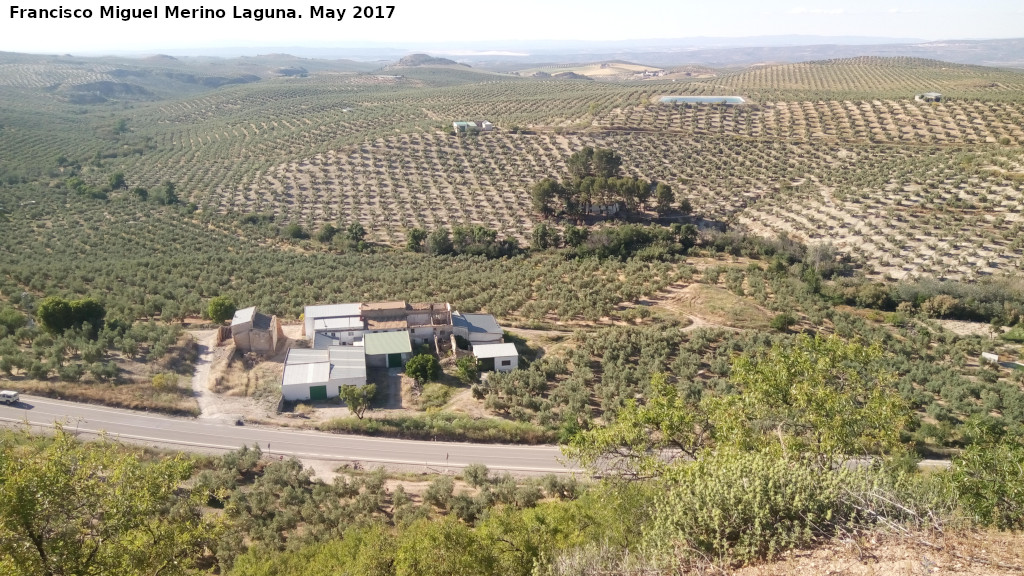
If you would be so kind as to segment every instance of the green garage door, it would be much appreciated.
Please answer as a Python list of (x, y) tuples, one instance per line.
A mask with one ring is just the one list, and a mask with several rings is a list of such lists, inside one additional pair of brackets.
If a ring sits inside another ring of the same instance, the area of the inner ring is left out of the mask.
[(312, 401), (321, 400), (327, 400), (327, 385), (321, 385), (319, 386), (310, 386), (310, 397)]
[(402, 366), (402, 353), (396, 353), (394, 354), (388, 354), (387, 359), (387, 365), (389, 368), (400, 367)]

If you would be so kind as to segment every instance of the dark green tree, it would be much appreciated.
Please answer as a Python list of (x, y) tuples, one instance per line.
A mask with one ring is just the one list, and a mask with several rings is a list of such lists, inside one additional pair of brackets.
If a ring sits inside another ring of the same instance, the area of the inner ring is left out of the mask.
[(62, 297), (51, 296), (40, 302), (37, 308), (36, 315), (40, 323), (47, 331), (57, 334), (61, 334), (74, 324), (74, 319), (70, 303)]
[(234, 300), (229, 296), (222, 295), (211, 298), (207, 307), (207, 315), (211, 321), (217, 324), (221, 324), (232, 318), (236, 310), (236, 305)]
[(423, 244), (428, 236), (428, 232), (421, 228), (411, 228), (407, 234), (407, 247), (410, 251), (419, 252), (423, 249)]
[(352, 242), (357, 243), (364, 241), (367, 232), (363, 226), (358, 222), (351, 222), (346, 229), (346, 238)]
[(287, 225), (283, 230), (283, 234), (286, 238), (295, 239), (308, 239), (309, 235), (301, 225), (293, 222)]
[(452, 240), (447, 229), (439, 228), (430, 233), (426, 240), (427, 253), (435, 256), (451, 254), (454, 249)]
[(586, 241), (589, 236), (589, 231), (585, 228), (578, 227), (571, 224), (569, 224), (565, 227), (564, 236), (566, 245), (573, 247), (579, 247)]
[(531, 242), (531, 248), (536, 251), (542, 251), (557, 246), (559, 241), (559, 235), (557, 229), (545, 223), (540, 223), (533, 228)]
[(680, 196), (678, 199), (679, 207), (679, 211), (684, 214), (689, 215), (692, 211), (692, 205), (689, 199), (685, 197)]
[(116, 172), (110, 176), (109, 183), (111, 189), (116, 190), (127, 189), (127, 187), (124, 172)]
[(315, 238), (318, 242), (325, 243), (330, 243), (338, 232), (338, 229), (330, 223), (326, 223), (315, 233)]
[(617, 153), (609, 149), (598, 148), (594, 150), (592, 158), (592, 167), (593, 175), (599, 177), (610, 178), (618, 175), (622, 162), (621, 156)]
[(174, 182), (167, 180), (163, 184), (157, 196), (157, 199), (160, 204), (169, 205), (179, 204), (180, 200), (177, 194), (177, 188)]
[(561, 185), (556, 181), (549, 178), (545, 178), (534, 184), (531, 192), (532, 206), (535, 211), (545, 216), (549, 215), (553, 212), (551, 204), (555, 198), (560, 198), (564, 197), (564, 192)]
[(571, 155), (566, 163), (568, 169), (573, 180), (577, 182), (588, 176), (593, 175), (593, 169), (592, 165), (594, 154), (594, 148), (587, 146)]
[(434, 381), (439, 377), (441, 370), (440, 365), (436, 357), (430, 354), (419, 354), (410, 359), (405, 366), (405, 373), (409, 376), (415, 379), (417, 383), (421, 385), (429, 381)]
[(657, 203), (656, 211), (660, 214), (668, 213), (671, 209), (671, 205), (675, 198), (672, 188), (668, 185), (664, 183), (658, 183), (655, 192), (655, 199)]
[(96, 300), (91, 298), (86, 298), (69, 302), (72, 317), (73, 325), (81, 327), (86, 325), (90, 326), (89, 337), (95, 339), (97, 334), (102, 327), (106, 311), (104, 306)]

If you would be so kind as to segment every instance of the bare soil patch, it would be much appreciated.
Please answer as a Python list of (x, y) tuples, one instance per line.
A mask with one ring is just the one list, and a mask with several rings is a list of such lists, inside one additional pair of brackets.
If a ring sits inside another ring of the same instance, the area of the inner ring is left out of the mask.
[(799, 574), (828, 574), (894, 576), (932, 574), (993, 575), (1018, 575), (1024, 573), (1024, 537), (1008, 533), (979, 532), (964, 534), (914, 534), (902, 536), (874, 534), (861, 538), (839, 540), (811, 550), (794, 551), (774, 562), (742, 568), (733, 572), (738, 576), (777, 576)]
[(771, 314), (744, 297), (738, 296), (723, 288), (701, 284), (692, 284), (679, 291), (672, 297), (655, 305), (698, 323), (702, 321), (708, 324), (743, 329), (768, 329)]

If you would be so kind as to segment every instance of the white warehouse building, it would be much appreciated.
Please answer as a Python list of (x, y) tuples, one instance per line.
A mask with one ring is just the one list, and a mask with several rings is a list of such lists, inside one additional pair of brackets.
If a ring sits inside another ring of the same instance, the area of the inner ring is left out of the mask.
[(286, 359), (282, 382), (282, 397), (287, 401), (320, 401), (339, 396), (341, 386), (362, 386), (366, 384), (366, 361), (363, 346), (333, 346), (326, 349), (291, 349)]

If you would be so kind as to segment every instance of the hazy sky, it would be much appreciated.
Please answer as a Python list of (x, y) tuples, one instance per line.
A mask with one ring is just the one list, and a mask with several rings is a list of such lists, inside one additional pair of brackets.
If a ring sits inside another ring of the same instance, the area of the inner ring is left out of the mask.
[[(1024, 37), (1024, 2), (1018, 0), (866, 0), (834, 2), (803, 0), (518, 0), (387, 0), (396, 6), (391, 19), (353, 20), (353, 6), (345, 3), (325, 6), (348, 10), (342, 22), (311, 19), (310, 4), (239, 3), (211, 0), (194, 4), (178, 4), (184, 8), (224, 8), (226, 19), (166, 20), (163, 4), (156, 4), (159, 19), (124, 21), (99, 18), (101, 3), (79, 0), (6, 0), (0, 19), (0, 51), (84, 53), (236, 46), (326, 46), (364, 42), (407, 46), (417, 43), (517, 40), (618, 40), (691, 37), (735, 37), (765, 35), (871, 36), (930, 39)], [(11, 8), (92, 8), (92, 19), (11, 19)], [(302, 19), (253, 21), (232, 18), (235, 5), (241, 8), (295, 8)], [(121, 7), (152, 7), (155, 0), (124, 0)]]

